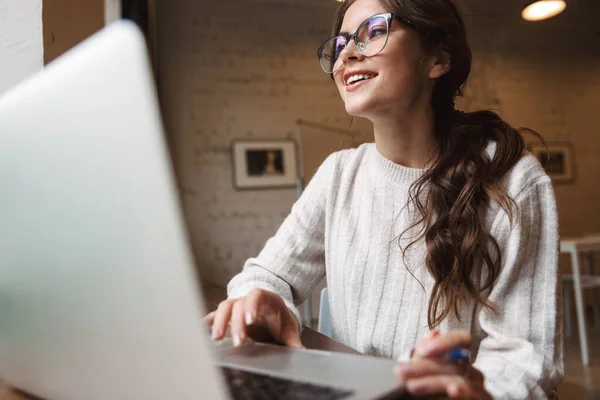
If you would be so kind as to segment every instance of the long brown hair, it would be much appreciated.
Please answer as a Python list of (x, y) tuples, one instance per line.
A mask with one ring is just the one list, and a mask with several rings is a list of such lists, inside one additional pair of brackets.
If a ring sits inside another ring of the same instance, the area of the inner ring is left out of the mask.
[[(471, 67), (472, 54), (468, 45), (463, 19), (451, 0), (379, 0), (385, 9), (411, 22), (419, 33), (425, 53), (443, 50), (450, 58), (451, 70), (436, 81), (431, 100), (434, 117), (434, 133), (438, 151), (426, 173), (411, 186), (410, 202), (415, 204), (420, 216), (411, 228), (420, 227), (420, 234), (407, 248), (424, 238), (427, 250), (426, 265), (435, 282), (428, 305), (428, 323), (431, 330), (452, 312), (460, 319), (460, 305), (472, 302), (494, 312), (495, 306), (485, 296), (499, 275), (501, 264), (501, 252), (496, 240), (485, 228), (482, 213), (495, 200), (512, 219), (515, 203), (501, 183), (502, 178), (517, 162), (523, 154), (525, 146), (521, 132), (527, 131), (542, 139), (534, 132), (527, 129), (515, 129), (491, 111), (464, 112), (455, 110), (455, 98), (462, 95)], [(340, 30), (345, 13), (356, 0), (346, 0), (339, 8), (335, 18), (334, 35)], [(489, 141), (496, 141), (496, 151), (491, 159), (485, 151)]]

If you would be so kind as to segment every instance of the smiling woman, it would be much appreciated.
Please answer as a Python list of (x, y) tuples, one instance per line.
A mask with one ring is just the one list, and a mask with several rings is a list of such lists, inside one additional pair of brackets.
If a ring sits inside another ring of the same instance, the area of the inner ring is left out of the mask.
[[(516, 130), (492, 111), (463, 112), (455, 109), (455, 99), (462, 94), (471, 69), (472, 56), (462, 18), (451, 0), (346, 0), (336, 14), (332, 36), (317, 51), (322, 69), (332, 77), (348, 114), (368, 119), (373, 125), (375, 143), (335, 153), (323, 163), (286, 220), (258, 256), (247, 261), (243, 271), (229, 283), (229, 297), (213, 315), (213, 336), (220, 339), (228, 321), (238, 345), (248, 337), (247, 325), (263, 325), (276, 339), (297, 347), (299, 317), (297, 307), (325, 275), (327, 279), (333, 338), (362, 352), (408, 362), (398, 367), (399, 380), (414, 395), (442, 394), (453, 398), (516, 399), (553, 397), (563, 372), (561, 340), (557, 310), (557, 213), (551, 181), (535, 158), (524, 150), (523, 130)], [(455, 364), (444, 360), (458, 348), (472, 355), (469, 361)], [(283, 319), (276, 325), (266, 323), (273, 314)]]

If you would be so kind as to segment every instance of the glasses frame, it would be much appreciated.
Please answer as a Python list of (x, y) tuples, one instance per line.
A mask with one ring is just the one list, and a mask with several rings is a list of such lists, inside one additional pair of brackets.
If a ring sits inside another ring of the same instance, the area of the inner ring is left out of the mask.
[[(321, 62), (321, 60), (325, 46), (332, 40), (339, 38), (343, 38), (346, 42), (344, 49), (347, 47), (352, 39), (360, 53), (367, 57), (371, 57), (380, 53), (385, 47), (388, 41), (392, 20), (396, 20), (402, 23), (408, 27), (418, 31), (413, 23), (408, 20), (393, 13), (379, 13), (381, 14), (376, 14), (364, 20), (358, 27), (354, 33), (341, 33), (328, 39), (321, 45), (317, 51), (318, 60), (325, 73), (332, 74), (338, 71), (341, 67), (332, 71), (327, 71)], [(368, 55), (363, 52), (359, 44), (358, 33), (371, 19), (379, 17), (384, 17), (387, 23), (387, 32), (384, 45), (377, 53)]]

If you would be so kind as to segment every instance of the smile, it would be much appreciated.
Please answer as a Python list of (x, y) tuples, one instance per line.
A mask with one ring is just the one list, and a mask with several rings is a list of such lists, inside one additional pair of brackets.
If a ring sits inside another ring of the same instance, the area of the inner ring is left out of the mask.
[(359, 74), (354, 74), (356, 75), (352, 75), (347, 79), (346, 84), (346, 86), (350, 86), (356, 84), (356, 83), (366, 81), (371, 79), (375, 77), (377, 75)]

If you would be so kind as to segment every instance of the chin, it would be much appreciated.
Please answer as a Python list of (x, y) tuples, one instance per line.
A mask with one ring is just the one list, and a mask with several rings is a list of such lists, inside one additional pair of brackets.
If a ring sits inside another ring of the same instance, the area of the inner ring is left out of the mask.
[(374, 108), (372, 104), (366, 104), (362, 102), (347, 102), (345, 105), (346, 112), (350, 115), (356, 117), (367, 117), (371, 113)]

